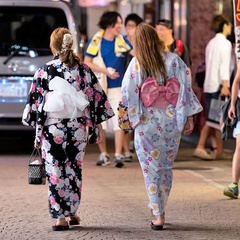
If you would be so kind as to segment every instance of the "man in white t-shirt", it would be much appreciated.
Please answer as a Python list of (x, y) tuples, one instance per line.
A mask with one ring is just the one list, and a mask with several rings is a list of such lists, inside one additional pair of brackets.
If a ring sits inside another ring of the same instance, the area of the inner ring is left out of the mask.
[[(230, 76), (230, 65), (232, 46), (230, 41), (226, 37), (230, 35), (232, 30), (232, 25), (229, 19), (223, 14), (219, 14), (214, 17), (212, 21), (212, 29), (215, 31), (216, 35), (211, 39), (207, 45), (205, 53), (206, 73), (204, 83), (204, 93), (206, 105), (205, 108), (206, 112), (206, 116), (208, 116), (210, 105), (212, 99), (219, 99), (220, 96), (225, 97), (230, 96), (229, 84)], [(221, 131), (217, 129), (211, 127), (205, 123), (201, 131), (200, 136), (197, 147), (194, 152), (193, 156), (203, 159), (207, 160), (211, 160), (216, 158), (221, 159), (226, 157), (226, 153), (224, 151), (223, 142), (221, 136)], [(215, 154), (211, 154), (206, 151), (205, 146), (207, 140), (210, 135), (215, 142), (216, 149), (215, 150)]]

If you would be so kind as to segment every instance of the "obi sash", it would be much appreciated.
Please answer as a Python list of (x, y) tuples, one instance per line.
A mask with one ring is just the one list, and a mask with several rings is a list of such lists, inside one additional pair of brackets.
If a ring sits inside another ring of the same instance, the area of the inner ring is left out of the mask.
[(177, 103), (180, 89), (180, 84), (176, 77), (174, 76), (170, 78), (167, 81), (166, 85), (161, 85), (157, 86), (157, 84), (156, 80), (150, 77), (147, 78), (143, 84), (141, 88), (141, 98), (144, 106), (147, 107), (154, 107), (162, 109), (166, 109), (167, 106), (171, 104), (175, 107)]

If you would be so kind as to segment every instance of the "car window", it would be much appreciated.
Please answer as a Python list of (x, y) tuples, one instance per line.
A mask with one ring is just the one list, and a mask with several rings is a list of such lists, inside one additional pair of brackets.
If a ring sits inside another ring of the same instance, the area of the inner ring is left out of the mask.
[[(53, 30), (58, 27), (67, 27), (67, 20), (65, 14), (62, 10), (57, 8), (39, 7), (21, 7), (13, 6), (9, 7), (1, 6), (0, 11), (0, 56), (7, 56), (17, 49), (24, 49), (34, 50), (38, 55), (38, 56), (51, 55), (50, 48), (49, 50), (50, 35)], [(18, 56), (24, 55), (24, 51), (20, 51), (18, 50), (17, 53)]]

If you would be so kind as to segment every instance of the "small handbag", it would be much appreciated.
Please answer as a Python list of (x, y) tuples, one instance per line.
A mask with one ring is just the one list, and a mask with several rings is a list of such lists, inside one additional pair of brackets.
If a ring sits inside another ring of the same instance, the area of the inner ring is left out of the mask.
[(41, 156), (41, 153), (39, 149), (35, 148), (34, 149), (30, 157), (28, 165), (28, 182), (29, 184), (42, 185), (46, 184), (46, 177), (45, 168), (45, 164)]
[(211, 99), (209, 112), (207, 118), (206, 123), (207, 125), (216, 129), (221, 129), (220, 124), (221, 113), (221, 109), (224, 103), (224, 100), (223, 102), (220, 98), (218, 99)]
[(132, 131), (133, 129), (130, 124), (130, 122), (128, 116), (128, 107), (123, 104), (121, 100), (119, 103), (118, 110), (117, 108), (118, 112), (118, 124), (121, 129), (125, 131)]

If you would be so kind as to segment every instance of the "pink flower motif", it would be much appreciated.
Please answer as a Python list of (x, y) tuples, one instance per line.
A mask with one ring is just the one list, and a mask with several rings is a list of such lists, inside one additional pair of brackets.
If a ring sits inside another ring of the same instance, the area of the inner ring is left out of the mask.
[(151, 162), (153, 160), (152, 157), (148, 157), (148, 161)]
[(157, 130), (161, 131), (159, 130), (163, 129), (159, 126), (157, 126)]
[(79, 75), (77, 75), (76, 78), (75, 78), (78, 83), (82, 82), (81, 81), (81, 79)]
[(89, 66), (83, 63), (82, 66), (83, 64), (84, 69), (88, 71), (89, 70)]
[(85, 125), (84, 125), (80, 123), (78, 127), (79, 129), (83, 129), (84, 130), (85, 129)]
[(71, 162), (67, 162), (66, 164), (69, 168), (71, 166)]
[(44, 74), (44, 70), (40, 70), (38, 73), (38, 77), (41, 78), (42, 78)]
[(95, 101), (98, 102), (101, 100), (101, 94), (100, 93), (96, 93), (95, 96)]
[(148, 169), (144, 169), (144, 173), (148, 173)]
[(32, 86), (32, 92), (35, 92), (36, 88), (36, 83), (33, 83)]
[(152, 109), (149, 111), (151, 115), (152, 114), (154, 113)]
[(53, 139), (56, 144), (62, 144), (63, 141), (62, 138), (53, 137), (55, 138)]
[(135, 78), (135, 74), (133, 73), (131, 73), (130, 77), (131, 79)]
[(87, 119), (89, 120), (86, 120), (86, 126), (92, 126), (92, 124), (91, 120)]
[(139, 132), (139, 135), (142, 136), (145, 134), (143, 132)]
[(54, 206), (56, 203), (55, 199), (54, 199), (51, 195), (49, 199), (50, 205)]
[(182, 104), (184, 106), (186, 106), (187, 105), (185, 101), (183, 101)]
[(42, 151), (42, 158), (45, 159), (46, 159), (46, 152), (44, 151)]
[(52, 174), (50, 174), (50, 182), (55, 185), (59, 183), (59, 179), (55, 176)]
[(149, 165), (149, 161), (145, 161), (145, 164), (148, 165)]
[(58, 192), (59, 196), (63, 198), (65, 194), (64, 190), (59, 190)]
[(38, 91), (41, 95), (43, 93), (43, 89), (41, 88), (37, 88)]
[(174, 69), (177, 65), (176, 62), (174, 62), (173, 65)]
[(135, 93), (138, 94), (139, 92), (139, 88), (137, 86), (135, 89)]
[(77, 166), (82, 166), (82, 162), (84, 161), (80, 160), (77, 160)]
[(161, 196), (161, 192), (159, 192), (158, 195), (159, 199)]
[(110, 109), (111, 106), (108, 100), (107, 102), (106, 100), (105, 104), (105, 108)]
[(89, 87), (89, 88), (86, 89), (86, 94), (89, 98), (90, 97), (93, 95), (93, 89)]
[(190, 73), (188, 69), (186, 71), (186, 75), (189, 75)]
[(75, 193), (73, 197), (74, 200), (77, 201), (79, 200), (79, 196)]

